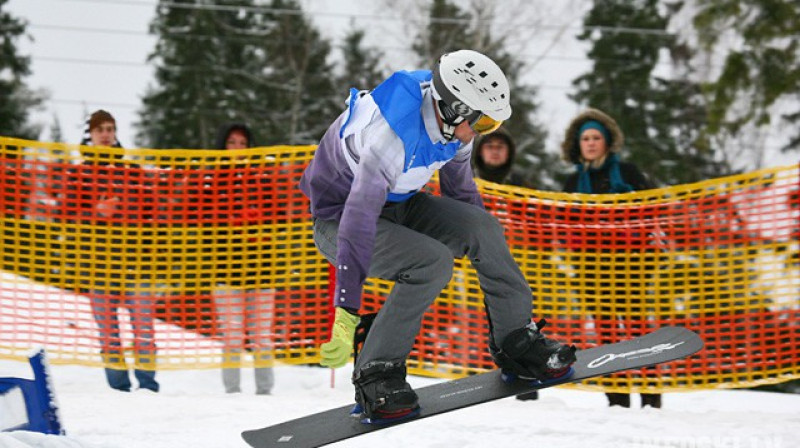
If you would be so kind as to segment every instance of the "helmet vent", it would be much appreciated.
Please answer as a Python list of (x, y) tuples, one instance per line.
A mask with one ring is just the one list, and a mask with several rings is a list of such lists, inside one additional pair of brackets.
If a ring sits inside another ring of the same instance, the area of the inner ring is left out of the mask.
[(507, 120), (511, 114), (509, 86), (505, 75), (496, 63), (484, 55), (472, 50), (460, 50), (444, 54), (433, 68), (433, 84), (436, 88), (438, 99), (454, 105), (469, 105), (471, 112), (488, 110), (487, 114), (497, 121)]

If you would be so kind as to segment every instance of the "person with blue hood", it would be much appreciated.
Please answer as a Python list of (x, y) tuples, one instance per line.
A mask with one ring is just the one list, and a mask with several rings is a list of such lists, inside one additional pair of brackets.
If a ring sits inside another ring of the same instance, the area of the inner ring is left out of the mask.
[(597, 194), (622, 193), (650, 189), (652, 185), (645, 175), (634, 164), (620, 160), (619, 154), (624, 142), (624, 135), (615, 120), (600, 110), (589, 108), (573, 119), (567, 129), (561, 146), (563, 159), (575, 165), (576, 171), (566, 179), (563, 191), (577, 193)]
[[(541, 332), (544, 322), (532, 323), (532, 290), (507, 248), (502, 225), (485, 209), (472, 176), (470, 160), (473, 137), (492, 132), (511, 116), (509, 83), (501, 69), (489, 57), (469, 49), (443, 54), (432, 70), (398, 71), (371, 91), (351, 90), (346, 109), (328, 129), (301, 179), (300, 188), (309, 199), (314, 225), (314, 239), (319, 251), (336, 267), (335, 311), (331, 340), (321, 346), (321, 365), (337, 368), (346, 364), (352, 353), (364, 282), (368, 275), (396, 282), (372, 324), (355, 362), (352, 380), (356, 390), (356, 412), (370, 420), (404, 418), (419, 411), (417, 396), (406, 380), (406, 361), (419, 331), (424, 313), (451, 279), (455, 258), (468, 257), (478, 274), (490, 325), (489, 347), (497, 366), (524, 379), (546, 379), (566, 374), (575, 359), (574, 348), (545, 337)], [(437, 170), (442, 197), (422, 191)]]
[[(624, 142), (624, 135), (614, 119), (598, 109), (589, 108), (573, 119), (567, 129), (561, 146), (563, 159), (575, 165), (577, 170), (566, 179), (563, 191), (572, 193), (599, 194), (624, 193), (650, 189), (654, 186), (636, 165), (621, 160), (619, 155)], [(591, 308), (595, 311), (596, 324), (601, 344), (617, 342), (614, 338), (615, 331), (612, 326), (616, 319), (613, 312), (616, 303), (625, 304), (625, 297), (618, 298), (612, 293), (614, 281), (594, 281), (599, 276), (593, 272), (586, 272), (584, 277), (594, 290), (589, 293), (600, 296)], [(623, 393), (606, 393), (610, 406), (630, 407), (630, 395)], [(642, 394), (641, 406), (661, 407), (661, 394)], [(626, 274), (623, 270), (615, 270), (612, 266), (611, 278), (625, 278)], [(590, 256), (583, 261), (587, 265), (596, 264), (596, 257)], [(639, 274), (627, 273), (627, 278), (633, 278)], [(631, 295), (641, 294), (636, 291), (627, 291)]]

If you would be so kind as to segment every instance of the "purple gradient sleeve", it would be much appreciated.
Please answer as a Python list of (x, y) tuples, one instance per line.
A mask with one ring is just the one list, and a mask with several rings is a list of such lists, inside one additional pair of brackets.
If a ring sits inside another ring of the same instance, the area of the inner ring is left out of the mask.
[(474, 182), (470, 159), (471, 152), (470, 148), (465, 148), (460, 150), (456, 157), (441, 168), (439, 174), (441, 191), (443, 195), (464, 202), (477, 206), (483, 209), (484, 205), (481, 197)]

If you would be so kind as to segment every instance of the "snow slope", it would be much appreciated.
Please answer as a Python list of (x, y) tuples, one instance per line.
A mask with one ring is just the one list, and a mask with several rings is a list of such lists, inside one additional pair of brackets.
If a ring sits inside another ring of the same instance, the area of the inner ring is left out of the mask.
[[(506, 399), (381, 431), (332, 445), (338, 447), (393, 446), (442, 448), (451, 447), (656, 448), (794, 448), (800, 446), (800, 396), (750, 391), (709, 391), (665, 395), (662, 410), (606, 408), (603, 394), (550, 388), (537, 403)], [(155, 448), (188, 447), (192, 448), (247, 447), (238, 434), (243, 430), (264, 426), (350, 402), (353, 394), (349, 383), (350, 367), (338, 369), (332, 389), (330, 370), (312, 367), (282, 366), (276, 368), (276, 387), (271, 396), (255, 396), (251, 371), (243, 371), (243, 394), (224, 394), (218, 370), (178, 371), (159, 372), (158, 378), (162, 385), (162, 393), (156, 394), (147, 391), (117, 392), (106, 387), (101, 369), (73, 366), (51, 366), (67, 437), (45, 436), (26, 432), (0, 433), (0, 448), (92, 448), (96, 447)], [(27, 363), (0, 361), (0, 375), (31, 376)], [(411, 377), (412, 385), (417, 387), (439, 380)]]

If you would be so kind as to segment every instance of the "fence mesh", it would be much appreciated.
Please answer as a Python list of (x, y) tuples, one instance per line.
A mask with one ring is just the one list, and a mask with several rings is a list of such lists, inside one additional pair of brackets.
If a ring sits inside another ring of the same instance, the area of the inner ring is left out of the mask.
[[(33, 344), (47, 347), (52, 362), (91, 365), (129, 362), (144, 368), (175, 369), (244, 365), (319, 362), (318, 345), (328, 339), (330, 270), (313, 245), (307, 202), (296, 184), (315, 147), (286, 146), (230, 151), (194, 150), (101, 149), (0, 138), (0, 234), (2, 238), (2, 270), (0, 280), (0, 358), (23, 359)], [(543, 192), (479, 182), (486, 206), (503, 224), (510, 247), (532, 288), (535, 316), (549, 319), (548, 332), (583, 347), (625, 339), (664, 325), (681, 325), (699, 332), (707, 347), (691, 359), (583, 383), (582, 387), (622, 391), (662, 391), (690, 387), (738, 387), (778, 382), (800, 377), (800, 176), (795, 165), (687, 185), (620, 195), (583, 195)], [(466, 260), (457, 260), (453, 278), (426, 315), (408, 365), (412, 373), (455, 378), (494, 367), (487, 350), (487, 325), (477, 276)], [(376, 311), (392, 285), (387, 281), (368, 279), (362, 312)]]

